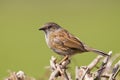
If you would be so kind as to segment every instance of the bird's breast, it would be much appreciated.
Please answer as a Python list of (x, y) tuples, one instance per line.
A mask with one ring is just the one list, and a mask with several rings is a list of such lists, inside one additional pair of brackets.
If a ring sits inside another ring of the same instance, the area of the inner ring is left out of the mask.
[(45, 37), (45, 39), (48, 46), (50, 48), (49, 42), (49, 38), (46, 34)]
[(45, 35), (46, 42), (49, 48), (53, 49), (55, 47), (54, 40), (55, 39), (53, 35), (51, 34), (47, 34), (49, 35)]

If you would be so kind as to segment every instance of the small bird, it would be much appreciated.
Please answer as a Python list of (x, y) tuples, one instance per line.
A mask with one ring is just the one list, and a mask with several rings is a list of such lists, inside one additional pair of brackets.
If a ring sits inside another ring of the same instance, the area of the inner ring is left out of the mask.
[(45, 24), (38, 30), (43, 30), (45, 32), (45, 36), (46, 42), (49, 48), (51, 49), (56, 53), (60, 55), (66, 56), (65, 57), (65, 59), (68, 58), (68, 57), (78, 53), (89, 52), (93, 52), (99, 54), (103, 56), (107, 56), (109, 55), (104, 52), (90, 47), (89, 47), (82, 42), (81, 40), (70, 33), (66, 30), (64, 29), (59, 25), (53, 22), (49, 22)]

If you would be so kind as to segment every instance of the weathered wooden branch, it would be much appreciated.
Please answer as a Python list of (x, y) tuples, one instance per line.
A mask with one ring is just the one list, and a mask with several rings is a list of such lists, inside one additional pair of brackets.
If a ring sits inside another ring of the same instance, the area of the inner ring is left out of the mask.
[[(115, 64), (113, 66), (113, 62), (117, 59), (118, 56), (119, 58), (120, 54), (118, 55), (113, 56), (111, 57), (112, 52), (111, 51), (107, 54), (111, 56), (105, 57), (99, 55), (87, 66), (82, 66), (80, 67), (76, 66), (75, 73), (75, 80), (117, 80), (116, 78), (117, 76), (120, 72), (120, 60)], [(50, 60), (50, 67), (51, 73), (49, 79), (50, 80), (72, 80), (72, 77), (68, 71), (67, 72), (68, 66), (67, 68), (68, 64), (70, 64), (70, 59), (68, 58), (61, 62), (62, 63), (57, 63), (57, 59), (56, 58), (52, 56)], [(9, 77), (4, 80), (35, 80), (34, 78), (30, 77), (29, 77), (26, 75), (25, 74), (23, 71), (20, 71), (16, 72), (10, 72), (10, 73)], [(97, 69), (93, 71), (93, 68), (96, 68), (97, 65)]]
[(111, 51), (107, 54), (110, 55), (104, 58), (106, 59), (104, 59), (100, 68), (97, 72), (97, 75), (95, 79), (97, 80), (101, 80), (101, 76), (104, 72), (107, 67), (106, 68), (108, 61), (109, 63), (110, 56), (111, 58), (112, 51)]
[(65, 61), (64, 60), (61, 64), (57, 64), (56, 62), (56, 58), (52, 56), (50, 62), (50, 64), (52, 72), (50, 76), (49, 80), (55, 80), (57, 76), (58, 77), (61, 76), (65, 79), (63, 80), (71, 80), (68, 78), (70, 78), (67, 73), (66, 70), (67, 66), (70, 62), (70, 60), (69, 59)]
[[(75, 79), (78, 80), (109, 80), (107, 79), (111, 80), (115, 80), (116, 77), (120, 71), (120, 60), (119, 62), (115, 64), (114, 68), (112, 68), (113, 58), (111, 61), (111, 57), (112, 51), (111, 51), (107, 54), (110, 56), (104, 57), (99, 55), (87, 66), (83, 66), (79, 67), (77, 66), (75, 70), (75, 76), (76, 74)], [(54, 58), (52, 57), (50, 61), (51, 64), (50, 64), (52, 71), (51, 75), (50, 76), (49, 80), (56, 80), (57, 77), (63, 77), (59, 80), (63, 79), (61, 80), (72, 80), (69, 74), (69, 78), (68, 75), (66, 71), (67, 70), (66, 66), (68, 65), (70, 61), (69, 59), (64, 61), (62, 64), (57, 64), (56, 62), (56, 58)], [(101, 63), (102, 58), (104, 58), (101, 65), (100, 66), (96, 71), (92, 72), (92, 69), (96, 67), (98, 63)]]
[(117, 75), (120, 71), (120, 61), (119, 59), (118, 63), (116, 63), (112, 71), (112, 73), (109, 79), (110, 80), (115, 80), (115, 79)]
[(22, 71), (18, 71), (17, 73), (15, 72), (10, 72), (10, 76), (4, 80), (36, 80), (34, 78), (26, 76), (24, 72)]

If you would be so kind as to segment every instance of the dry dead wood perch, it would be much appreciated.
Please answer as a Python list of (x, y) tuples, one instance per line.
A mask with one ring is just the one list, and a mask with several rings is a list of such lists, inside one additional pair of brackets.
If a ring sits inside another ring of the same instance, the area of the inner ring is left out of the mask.
[(9, 77), (4, 80), (36, 80), (34, 78), (30, 77), (29, 77), (26, 75), (25, 74), (23, 71), (18, 71), (17, 73), (15, 72), (10, 72), (10, 73)]
[(57, 64), (56, 62), (56, 58), (52, 56), (50, 62), (50, 64), (52, 72), (50, 76), (49, 80), (54, 80), (58, 77), (60, 76), (61, 77), (65, 79), (63, 80), (71, 80), (71, 78), (70, 74), (66, 71), (67, 67), (67, 66), (70, 62), (70, 60), (68, 59), (64, 61), (60, 64)]
[(100, 55), (98, 56), (87, 66), (76, 67), (76, 80), (94, 80), (94, 79), (91, 73), (90, 72), (98, 63), (102, 58), (102, 56)]
[[(112, 52), (110, 51), (108, 54), (111, 56), (105, 57), (99, 55), (87, 66), (83, 66), (79, 67), (77, 66), (75, 70), (75, 79), (78, 80), (120, 80), (120, 79), (115, 78), (117, 77), (117, 76), (120, 72), (120, 59), (114, 66), (113, 63), (119, 56), (120, 58), (120, 54), (118, 55), (114, 55), (116, 56), (111, 57)], [(70, 59), (67, 59), (61, 63), (60, 64), (56, 62), (56, 58), (52, 56), (50, 61), (50, 65), (52, 73), (50, 75), (49, 80), (72, 80), (72, 78), (70, 74), (67, 70), (67, 68), (68, 70), (67, 65), (70, 64)], [(20, 71), (16, 72), (10, 72), (10, 73), (9, 77), (4, 80), (35, 80), (34, 78), (30, 77), (29, 77), (26, 75), (25, 74), (23, 71)], [(97, 65), (97, 69), (94, 71), (93, 72), (93, 68), (96, 68)], [(99, 66), (98, 64), (99, 62)]]
[[(79, 67), (77, 66), (75, 70), (75, 76), (76, 74), (75, 79), (78, 80), (109, 80), (107, 79), (111, 80), (115, 80), (116, 77), (120, 71), (120, 61), (117, 61), (119, 62), (115, 64), (114, 68), (112, 68), (113, 58), (111, 61), (111, 56), (112, 52), (111, 51), (107, 54), (111, 55), (107, 57), (100, 56), (100, 55), (95, 58), (88, 66), (83, 66)], [(50, 76), (49, 80), (56, 80), (59, 76), (60, 80), (72, 80), (70, 75), (67, 74), (71, 74), (67, 72), (67, 66), (70, 62), (70, 60), (69, 59), (64, 61), (62, 64), (60, 64), (56, 63), (56, 58), (54, 57), (52, 57), (50, 61), (50, 64), (52, 72)], [(93, 72), (92, 71), (93, 68), (96, 68), (96, 65), (99, 63), (101, 63), (101, 66), (100, 64), (98, 69), (97, 67), (97, 70)], [(101, 62), (102, 60), (102, 64)], [(105, 59), (102, 59), (103, 58)]]
[(111, 51), (107, 54), (110, 56), (105, 57), (100, 67), (97, 72), (96, 80), (101, 80), (101, 76), (105, 71), (107, 68), (108, 67), (106, 67), (110, 59), (112, 52)]

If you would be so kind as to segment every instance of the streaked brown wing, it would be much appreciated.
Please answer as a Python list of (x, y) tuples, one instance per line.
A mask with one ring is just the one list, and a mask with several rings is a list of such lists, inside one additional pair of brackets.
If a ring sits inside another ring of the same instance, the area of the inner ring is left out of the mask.
[(65, 45), (64, 46), (71, 48), (78, 49), (82, 50), (80, 51), (85, 51), (83, 43), (78, 39), (71, 34), (67, 32), (69, 31), (63, 30), (62, 30), (57, 33), (55, 34), (57, 34), (56, 38), (61, 42)]

